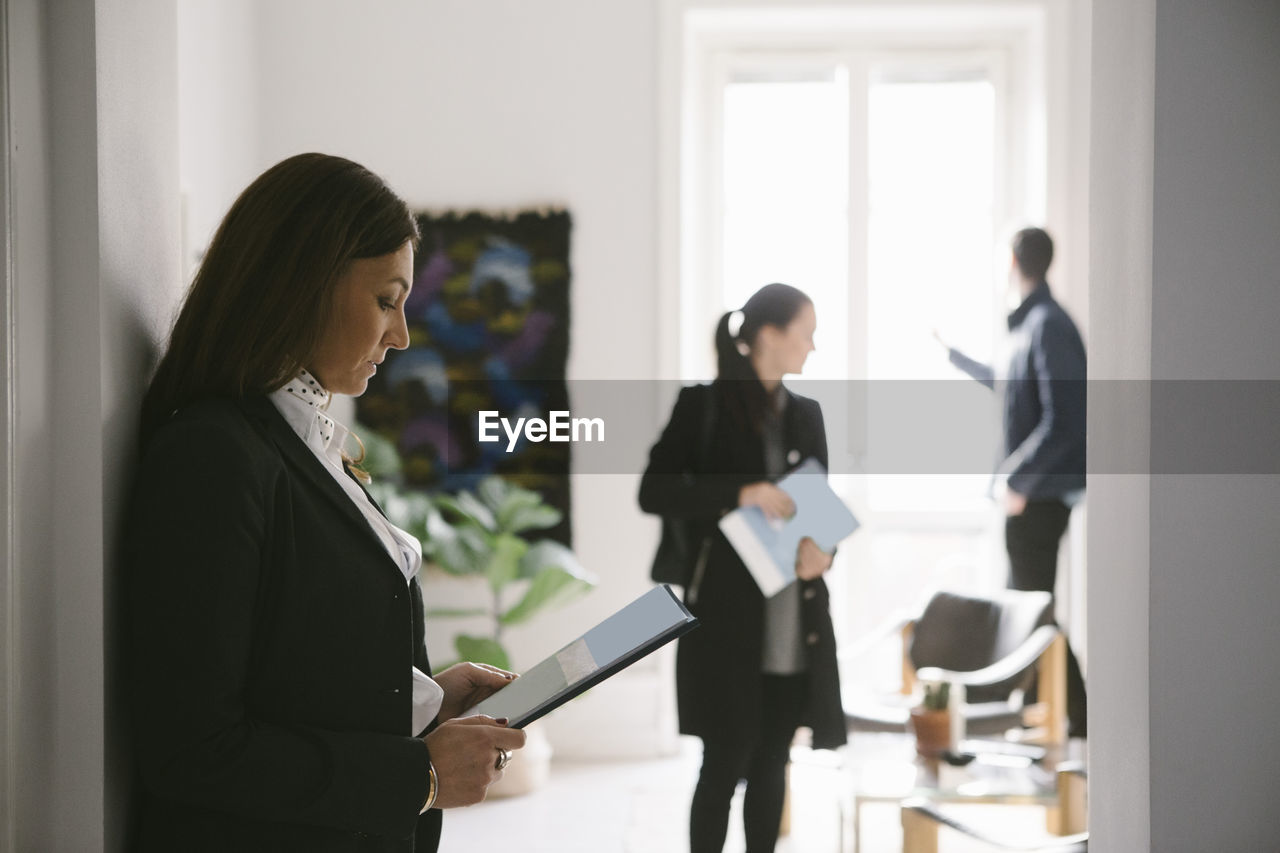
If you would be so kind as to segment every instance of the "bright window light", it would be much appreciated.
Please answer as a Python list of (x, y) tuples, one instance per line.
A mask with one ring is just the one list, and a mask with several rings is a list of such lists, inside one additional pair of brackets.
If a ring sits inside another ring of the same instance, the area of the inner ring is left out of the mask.
[(806, 379), (845, 377), (848, 353), (843, 318), (847, 317), (847, 83), (843, 72), (828, 72), (813, 79), (759, 80), (732, 82), (724, 88), (723, 153), (723, 297), (726, 308), (738, 308), (757, 288), (777, 280), (800, 288), (813, 299), (819, 315), (814, 352), (803, 371)]
[(992, 343), (992, 295), (994, 91), (989, 81), (931, 83), (872, 83), (869, 94), (869, 289), (868, 372), (872, 379), (951, 379), (957, 377), (931, 339), (931, 329), (936, 327), (976, 358), (990, 358)]
[[(993, 309), (994, 89), (987, 79), (950, 82), (876, 82), (869, 87), (868, 141), (869, 145), (867, 363), (871, 380), (962, 380), (931, 333), (936, 329), (949, 342), (983, 361), (991, 359), (994, 336)], [(983, 508), (988, 475), (874, 476), (868, 480), (868, 501), (873, 510), (911, 512)], [(867, 439), (874, 459), (878, 443), (893, 443), (892, 425), (873, 418)], [(941, 430), (946, 430), (946, 412), (931, 413)], [(995, 460), (996, 438), (993, 434), (992, 455)]]
[[(866, 135), (868, 196), (850, 205), (849, 82), (843, 67), (805, 76), (756, 66), (749, 75), (730, 80), (723, 90), (721, 202), (721, 295), (725, 309), (739, 306), (759, 287), (774, 280), (792, 284), (809, 293), (818, 309), (817, 349), (806, 366), (804, 378), (861, 381), (962, 380), (930, 333), (935, 330), (977, 359), (991, 359), (996, 336), (994, 240), (995, 92), (990, 80), (972, 75), (910, 83), (874, 75), (867, 90), (866, 113), (851, 131)], [(986, 511), (987, 473), (968, 475), (875, 475), (866, 479), (868, 508), (878, 512)], [(865, 318), (850, 316), (849, 236), (851, 228), (867, 228)], [(892, 421), (882, 418), (869, 421), (866, 452), (875, 460), (877, 442), (893, 442)], [(945, 412), (936, 412), (940, 430), (945, 428)], [(854, 363), (865, 365), (865, 374), (855, 375)]]

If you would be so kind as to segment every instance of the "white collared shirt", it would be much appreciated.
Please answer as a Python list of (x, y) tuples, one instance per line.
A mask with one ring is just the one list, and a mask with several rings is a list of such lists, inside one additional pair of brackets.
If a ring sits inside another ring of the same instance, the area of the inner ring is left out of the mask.
[[(421, 543), (415, 537), (391, 523), (376, 507), (353, 478), (347, 474), (342, 458), (342, 449), (350, 430), (330, 417), (326, 412), (331, 396), (305, 369), (300, 375), (269, 395), (270, 400), (296, 433), (321, 462), (352, 501), (405, 577), (406, 584), (412, 581), (422, 567)], [(438, 715), (443, 699), (443, 690), (428, 675), (412, 667), (412, 736), (420, 733)]]

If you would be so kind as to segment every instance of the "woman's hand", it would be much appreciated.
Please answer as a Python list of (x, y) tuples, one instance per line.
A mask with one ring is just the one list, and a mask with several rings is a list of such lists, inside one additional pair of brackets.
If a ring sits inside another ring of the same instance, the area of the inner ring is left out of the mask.
[(739, 506), (746, 506), (753, 505), (759, 507), (770, 519), (788, 518), (794, 514), (795, 506), (791, 497), (782, 489), (770, 482), (763, 481), (743, 486), (739, 492)]
[(833, 561), (833, 555), (825, 552), (808, 536), (802, 538), (797, 549), (796, 566), (796, 576), (803, 580), (812, 580), (822, 576), (830, 567)]
[(434, 808), (447, 808), (472, 805), (485, 799), (489, 785), (501, 778), (504, 773), (496, 766), (502, 750), (510, 751), (524, 747), (526, 736), (522, 730), (507, 728), (505, 720), (499, 721), (487, 716), (473, 716), (444, 722), (425, 738), (437, 776), (438, 790)]
[(443, 722), (450, 720), (487, 698), (511, 682), (517, 676), (513, 673), (485, 664), (465, 662), (454, 665), (433, 676), (433, 680), (443, 689), (444, 696), (437, 719)]

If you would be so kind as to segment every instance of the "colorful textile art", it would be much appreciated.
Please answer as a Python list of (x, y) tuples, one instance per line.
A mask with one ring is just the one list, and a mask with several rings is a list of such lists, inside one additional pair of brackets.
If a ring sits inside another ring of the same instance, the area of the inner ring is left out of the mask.
[(402, 459), (404, 487), (432, 492), (469, 489), (486, 475), (496, 473), (539, 493), (564, 513), (565, 521), (549, 535), (568, 544), (570, 444), (511, 439), (499, 426), (489, 431), (498, 441), (478, 441), (480, 412), (494, 412), (514, 425), (518, 418), (548, 418), (551, 412), (569, 409), (565, 379), (569, 323), (569, 247), (571, 219), (565, 211), (522, 211), (506, 218), (477, 213), (419, 214), (422, 241), (415, 259), (415, 280), (405, 308), (411, 343), (407, 350), (391, 351), (357, 403), (357, 421), (396, 443)]

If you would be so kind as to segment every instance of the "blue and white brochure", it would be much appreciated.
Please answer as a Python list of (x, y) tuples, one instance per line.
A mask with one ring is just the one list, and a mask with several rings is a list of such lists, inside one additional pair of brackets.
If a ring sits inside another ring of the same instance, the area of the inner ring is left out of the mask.
[(825, 469), (817, 460), (810, 457), (776, 484), (792, 498), (796, 508), (794, 515), (786, 519), (770, 519), (756, 506), (740, 507), (722, 517), (718, 525), (735, 549), (766, 597), (772, 597), (796, 579), (795, 566), (798, 547), (802, 537), (809, 536), (823, 551), (832, 552), (836, 545), (859, 527), (859, 522), (829, 486)]

